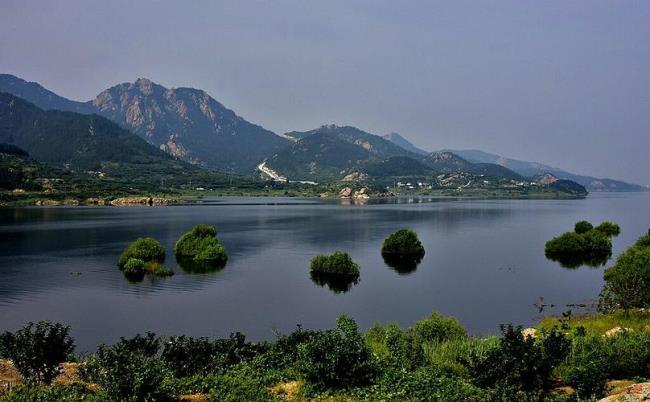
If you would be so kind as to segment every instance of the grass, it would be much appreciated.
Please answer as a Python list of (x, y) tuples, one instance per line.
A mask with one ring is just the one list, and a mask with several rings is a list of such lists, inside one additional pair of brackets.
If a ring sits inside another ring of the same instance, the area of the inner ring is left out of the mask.
[(567, 321), (559, 317), (551, 316), (546, 317), (537, 325), (538, 329), (550, 329), (556, 326), (568, 325), (571, 328), (584, 327), (587, 332), (598, 334), (602, 335), (609, 330), (616, 327), (627, 328), (637, 332), (650, 332), (650, 310), (631, 310), (626, 313), (622, 311), (608, 314), (593, 314), (574, 316)]

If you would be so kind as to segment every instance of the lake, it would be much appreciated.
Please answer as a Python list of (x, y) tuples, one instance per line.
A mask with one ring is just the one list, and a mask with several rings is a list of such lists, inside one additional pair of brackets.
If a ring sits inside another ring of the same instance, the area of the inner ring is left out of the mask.
[[(479, 200), (402, 198), (364, 205), (342, 205), (338, 202), (313, 199), (275, 198), (206, 198), (203, 204), (152, 208), (76, 207), (0, 209), (0, 330), (14, 330), (29, 321), (50, 320), (70, 325), (79, 351), (94, 350), (97, 344), (150, 330), (163, 335), (185, 334), (197, 336), (225, 337), (238, 330), (255, 340), (272, 339), (277, 332), (290, 332), (298, 324), (314, 329), (331, 327), (339, 314), (348, 314), (364, 329), (376, 322), (396, 322), (405, 327), (434, 311), (457, 317), (473, 335), (498, 333), (500, 323), (531, 325), (544, 314), (560, 313), (570, 308), (566, 304), (589, 304), (596, 300), (602, 285), (603, 268), (566, 269), (544, 257), (544, 241), (572, 228), (575, 222), (584, 218), (598, 224), (605, 219), (620, 223), (622, 234), (614, 240), (614, 257), (650, 228), (650, 193), (611, 193), (591, 195), (584, 200)], [(179, 236), (199, 222), (217, 226), (219, 238), (231, 256), (225, 270), (208, 274), (185, 273), (176, 263), (171, 249)], [(117, 257), (130, 242), (140, 236), (151, 236), (165, 244), (168, 254), (165, 265), (175, 270), (176, 276), (129, 284), (116, 266)], [(341, 249), (350, 253), (361, 268), (361, 280), (348, 291), (338, 293), (312, 282), (308, 268), (311, 257)], [(401, 273), (387, 266), (380, 255), (381, 242), (388, 234), (404, 226), (416, 230), (427, 252), (416, 271)], [(541, 297), (554, 306), (541, 312), (534, 305)]]

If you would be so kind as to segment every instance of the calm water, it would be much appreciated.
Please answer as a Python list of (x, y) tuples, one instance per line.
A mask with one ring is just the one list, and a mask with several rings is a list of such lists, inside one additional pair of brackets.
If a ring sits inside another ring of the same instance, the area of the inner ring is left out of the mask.
[[(585, 200), (422, 200), (409, 203), (350, 206), (312, 200), (245, 198), (214, 199), (204, 205), (157, 208), (109, 208), (93, 207), (0, 209), (0, 330), (15, 329), (27, 322), (46, 319), (71, 324), (80, 351), (93, 349), (97, 344), (148, 330), (167, 335), (184, 334), (221, 337), (240, 330), (253, 339), (271, 339), (275, 331), (288, 332), (299, 323), (310, 328), (331, 327), (337, 314), (349, 314), (364, 328), (376, 322), (397, 322), (405, 326), (435, 311), (455, 316), (474, 334), (497, 333), (499, 323), (530, 324), (541, 316), (534, 304), (542, 296), (546, 302), (557, 305), (543, 313), (558, 313), (567, 309), (566, 304), (594, 301), (602, 285), (602, 268), (565, 269), (544, 258), (544, 241), (571, 228), (576, 220), (611, 220), (620, 223), (623, 234), (614, 240), (614, 256), (622, 251), (650, 227), (650, 194), (596, 194)], [(175, 277), (132, 284), (125, 280), (115, 264), (120, 251), (137, 236), (151, 236), (160, 240), (170, 253), (176, 239), (197, 223), (216, 224), (220, 239), (229, 250), (230, 260), (225, 270), (210, 274), (188, 274), (168, 255), (166, 265), (175, 269)], [(361, 280), (347, 292), (336, 293), (311, 281), (307, 266), (312, 256), (340, 249), (348, 251), (361, 266)], [(426, 249), (426, 257), (413, 273), (402, 275), (385, 265), (378, 250), (384, 237), (401, 226), (416, 229)]]

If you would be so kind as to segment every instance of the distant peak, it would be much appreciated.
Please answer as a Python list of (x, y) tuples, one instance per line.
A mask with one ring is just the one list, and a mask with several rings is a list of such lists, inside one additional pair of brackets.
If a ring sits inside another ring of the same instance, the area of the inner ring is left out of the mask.
[(148, 95), (153, 93), (153, 87), (154, 83), (150, 80), (146, 78), (138, 78), (135, 82), (135, 86), (144, 94)]

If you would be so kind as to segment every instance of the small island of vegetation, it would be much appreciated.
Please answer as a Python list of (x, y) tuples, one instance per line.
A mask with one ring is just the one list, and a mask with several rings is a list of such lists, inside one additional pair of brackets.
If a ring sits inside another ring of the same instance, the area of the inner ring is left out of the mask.
[(216, 237), (217, 232), (214, 226), (203, 224), (199, 224), (179, 238), (174, 247), (174, 252), (180, 266), (185, 270), (189, 272), (204, 272), (221, 269), (225, 266), (228, 260), (228, 255), (226, 250)]
[(125, 249), (118, 259), (118, 266), (128, 280), (133, 281), (139, 281), (143, 279), (146, 274), (162, 277), (174, 275), (172, 271), (162, 265), (166, 255), (165, 249), (157, 240), (147, 237), (137, 239)]
[(319, 255), (313, 258), (310, 263), (310, 272), (312, 281), (320, 286), (327, 286), (336, 293), (340, 293), (345, 292), (351, 289), (352, 285), (358, 283), (360, 275), (359, 265), (354, 262), (349, 254), (341, 251), (337, 251), (330, 255)]
[(561, 264), (564, 268), (574, 268), (584, 265), (595, 267), (604, 265), (611, 256), (612, 252), (612, 245), (611, 238), (620, 234), (620, 228), (617, 224), (606, 221), (595, 227), (589, 221), (580, 221), (575, 224), (574, 231), (565, 233), (548, 241), (545, 246), (545, 253), (546, 257)]
[(406, 274), (414, 271), (425, 255), (425, 250), (414, 231), (407, 229), (400, 229), (387, 237), (382, 244), (381, 253), (386, 264), (401, 274)]

